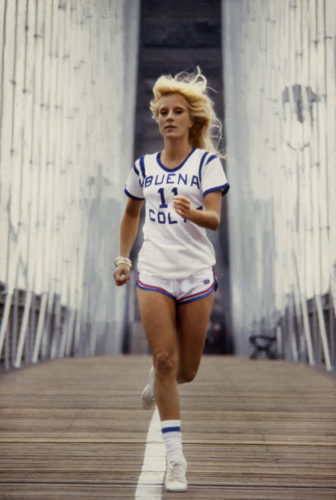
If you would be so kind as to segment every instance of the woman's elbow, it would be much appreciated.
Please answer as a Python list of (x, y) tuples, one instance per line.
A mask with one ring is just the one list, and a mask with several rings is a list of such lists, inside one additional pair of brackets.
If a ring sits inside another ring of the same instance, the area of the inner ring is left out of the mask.
[(212, 222), (211, 220), (211, 225), (210, 229), (214, 230), (214, 231), (218, 229), (219, 226), (221, 221), (220, 222), (220, 217), (216, 214), (213, 218)]

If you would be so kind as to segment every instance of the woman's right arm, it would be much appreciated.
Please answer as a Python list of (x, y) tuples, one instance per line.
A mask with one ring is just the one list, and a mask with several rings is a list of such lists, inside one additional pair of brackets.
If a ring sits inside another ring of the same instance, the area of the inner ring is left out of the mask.
[[(121, 221), (120, 230), (120, 256), (128, 258), (136, 238), (139, 225), (141, 211), (144, 201), (142, 200), (136, 200), (129, 198)], [(122, 263), (117, 266), (114, 272), (114, 277), (116, 285), (119, 286), (123, 285), (129, 282), (130, 278), (130, 267), (126, 264)]]

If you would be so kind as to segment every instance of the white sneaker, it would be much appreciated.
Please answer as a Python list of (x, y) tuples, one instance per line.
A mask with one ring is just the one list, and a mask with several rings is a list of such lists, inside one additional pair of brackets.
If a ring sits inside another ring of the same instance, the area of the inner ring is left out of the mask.
[(145, 387), (143, 391), (141, 396), (142, 400), (142, 407), (145, 409), (150, 409), (154, 407), (155, 405), (154, 384), (154, 370), (153, 366), (152, 366), (149, 372), (149, 376), (148, 383)]
[(174, 461), (167, 462), (165, 481), (165, 487), (167, 491), (172, 492), (182, 492), (187, 490), (188, 486), (186, 476), (187, 464), (184, 458), (182, 460)]

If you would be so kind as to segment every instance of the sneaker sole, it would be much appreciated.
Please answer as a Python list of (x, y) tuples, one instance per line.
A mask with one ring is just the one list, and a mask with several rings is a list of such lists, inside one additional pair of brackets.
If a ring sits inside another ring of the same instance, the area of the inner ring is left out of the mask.
[(188, 487), (188, 486), (182, 488), (178, 488), (168, 487), (166, 485), (166, 491), (171, 492), (183, 492), (187, 491)]

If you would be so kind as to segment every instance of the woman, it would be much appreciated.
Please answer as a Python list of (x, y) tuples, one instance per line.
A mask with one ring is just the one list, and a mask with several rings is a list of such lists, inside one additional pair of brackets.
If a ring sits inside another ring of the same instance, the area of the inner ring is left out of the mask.
[(216, 285), (214, 271), (215, 257), (213, 247), (206, 235), (206, 229), (216, 230), (220, 222), (222, 196), (229, 188), (219, 157), (210, 135), (214, 129), (220, 130), (220, 126), (207, 93), (207, 81), (198, 68), (194, 76), (184, 73), (174, 76), (161, 76), (153, 87), (154, 98), (149, 105), (163, 138), (164, 147), (161, 152), (147, 155), (137, 160), (127, 179), (125, 191), (129, 198), (121, 223), (120, 236), (120, 256), (115, 259), (116, 268), (114, 274), (115, 283), (119, 286), (129, 282), (131, 263), (129, 256), (136, 237), (142, 206), (146, 201), (146, 216), (143, 230), (144, 241), (138, 257), (137, 294), (141, 317), (153, 357), (153, 367), (150, 371), (149, 381), (142, 394), (143, 406), (149, 408), (156, 402), (160, 416), (163, 436), (166, 444), (167, 462), (165, 484), (167, 491), (183, 491), (187, 489), (186, 470), (187, 466), (182, 447), (178, 384), (192, 381), (197, 373), (203, 351)]

